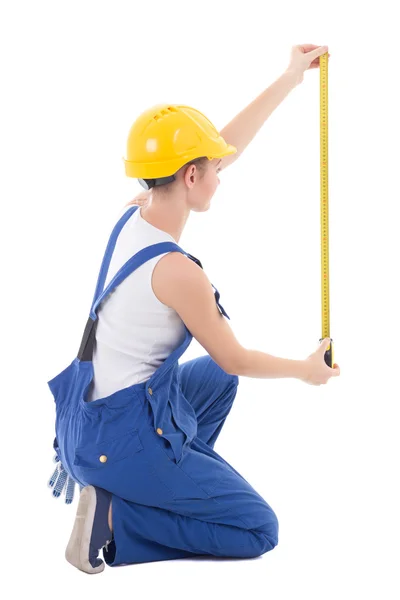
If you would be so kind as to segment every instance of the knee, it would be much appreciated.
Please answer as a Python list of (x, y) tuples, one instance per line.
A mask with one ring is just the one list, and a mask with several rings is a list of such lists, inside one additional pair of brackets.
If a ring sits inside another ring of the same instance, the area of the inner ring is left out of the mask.
[(231, 382), (236, 386), (238, 386), (239, 382), (239, 378), (238, 375), (232, 375), (231, 373), (230, 378)]
[(278, 544), (279, 538), (279, 524), (278, 519), (275, 513), (271, 510), (269, 517), (269, 522), (262, 526), (259, 530), (264, 537), (265, 542), (262, 554), (268, 551), (273, 549)]
[(213, 369), (216, 374), (217, 378), (226, 385), (232, 385), (237, 386), (239, 382), (239, 378), (238, 375), (230, 373), (222, 368), (211, 356), (207, 355), (208, 356), (201, 357), (207, 362), (209, 370)]
[(228, 373), (224, 371), (223, 372), (225, 376), (224, 380), (226, 384), (229, 388), (230, 389), (234, 388), (236, 393), (236, 387), (237, 387), (239, 383), (239, 379), (238, 375)]
[(278, 545), (279, 537), (279, 525), (275, 515), (276, 523), (272, 524), (270, 522), (267, 527), (268, 531), (264, 531), (262, 534), (265, 540), (264, 546), (261, 554), (263, 554), (274, 548)]
[(239, 379), (237, 375), (226, 374), (225, 385), (225, 394), (229, 404), (231, 406), (236, 397), (238, 391), (238, 387)]
[(269, 515), (269, 519), (267, 523), (251, 531), (253, 535), (252, 537), (251, 556), (254, 557), (260, 556), (271, 550), (277, 546), (279, 539), (279, 523), (276, 515), (272, 510)]

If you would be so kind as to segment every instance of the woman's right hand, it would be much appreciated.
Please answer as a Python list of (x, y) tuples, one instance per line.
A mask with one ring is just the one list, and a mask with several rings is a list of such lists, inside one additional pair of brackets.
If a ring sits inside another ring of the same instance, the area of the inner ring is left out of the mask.
[(330, 338), (325, 338), (321, 343), (315, 352), (310, 355), (304, 362), (304, 374), (301, 378), (301, 380), (311, 385), (317, 385), (326, 384), (331, 377), (335, 377), (340, 375), (340, 367), (335, 363), (333, 368), (330, 368), (326, 363), (324, 357), (325, 353), (331, 342)]

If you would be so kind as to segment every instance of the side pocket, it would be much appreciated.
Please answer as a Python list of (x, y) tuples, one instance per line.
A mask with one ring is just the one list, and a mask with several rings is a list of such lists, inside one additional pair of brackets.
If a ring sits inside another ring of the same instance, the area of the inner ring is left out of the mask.
[[(149, 427), (140, 431), (139, 435), (144, 448), (144, 456), (151, 472), (171, 491), (174, 501), (197, 499), (208, 499), (209, 496), (206, 491), (198, 482), (198, 466), (195, 460), (191, 462), (188, 469), (183, 468), (183, 463), (187, 463), (189, 454), (194, 454), (193, 450), (187, 449), (184, 455), (184, 459), (181, 465), (176, 463), (174, 453), (169, 441), (165, 440), (163, 436), (156, 434), (153, 429)], [(209, 460), (204, 466), (207, 472), (213, 462)], [(199, 455), (199, 459), (203, 458)]]
[(138, 430), (134, 429), (115, 438), (96, 443), (86, 444), (75, 449), (74, 465), (85, 468), (98, 469), (107, 469), (108, 466), (129, 456), (143, 450), (143, 446), (138, 436)]
[(83, 486), (92, 485), (103, 488), (125, 500), (149, 506), (161, 507), (174, 499), (174, 491), (169, 482), (168, 471), (164, 472), (163, 465), (173, 466), (165, 453), (159, 450), (157, 455), (157, 448), (153, 444), (149, 452), (144, 441), (140, 437), (141, 431), (136, 428), (121, 434), (117, 437), (97, 442), (86, 443), (75, 448), (73, 464), (77, 479), (81, 482)]

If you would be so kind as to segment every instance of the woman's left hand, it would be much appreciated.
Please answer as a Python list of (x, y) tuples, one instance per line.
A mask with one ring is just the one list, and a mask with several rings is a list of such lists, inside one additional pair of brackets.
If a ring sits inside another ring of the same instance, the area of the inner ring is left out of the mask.
[(137, 205), (141, 206), (145, 205), (148, 201), (150, 192), (149, 190), (140, 192), (136, 197), (125, 205), (126, 206), (133, 205)]
[[(304, 72), (309, 69), (318, 68), (320, 62), (319, 57), (328, 51), (328, 46), (318, 46), (310, 44), (305, 44), (301, 45), (292, 46), (290, 63), (286, 70), (298, 74), (298, 83), (302, 82), (304, 77)], [(328, 54), (329, 59), (330, 54)]]

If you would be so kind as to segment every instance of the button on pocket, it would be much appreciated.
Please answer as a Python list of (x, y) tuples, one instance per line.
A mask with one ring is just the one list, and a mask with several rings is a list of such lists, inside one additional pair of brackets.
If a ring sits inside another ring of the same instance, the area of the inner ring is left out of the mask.
[(74, 465), (86, 468), (101, 469), (106, 469), (109, 465), (125, 458), (130, 455), (142, 451), (143, 447), (138, 435), (137, 428), (122, 434), (115, 438), (96, 443), (87, 444), (76, 448), (75, 453)]

